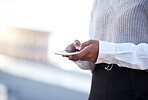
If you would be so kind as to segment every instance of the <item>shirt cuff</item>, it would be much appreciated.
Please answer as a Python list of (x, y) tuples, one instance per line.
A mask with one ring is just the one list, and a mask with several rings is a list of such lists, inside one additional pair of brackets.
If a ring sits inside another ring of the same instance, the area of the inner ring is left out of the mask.
[(113, 57), (114, 59), (115, 53), (115, 46), (116, 48), (115, 43), (108, 42), (102, 41), (99, 40), (99, 54), (97, 59), (96, 64), (102, 63), (106, 63), (111, 64)]

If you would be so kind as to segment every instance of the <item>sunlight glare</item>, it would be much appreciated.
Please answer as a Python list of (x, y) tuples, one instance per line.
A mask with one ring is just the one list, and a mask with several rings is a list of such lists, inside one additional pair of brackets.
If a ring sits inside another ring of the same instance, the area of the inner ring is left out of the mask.
[(7, 61), (5, 57), (1, 55), (0, 56), (0, 68), (5, 66), (5, 64), (6, 66), (8, 62)]

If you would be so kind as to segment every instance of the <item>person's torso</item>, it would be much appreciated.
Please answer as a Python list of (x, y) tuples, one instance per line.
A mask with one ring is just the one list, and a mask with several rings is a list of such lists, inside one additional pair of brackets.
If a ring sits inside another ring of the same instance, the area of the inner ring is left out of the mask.
[(96, 40), (100, 40), (118, 43), (127, 43), (129, 42), (137, 44), (142, 43), (148, 43), (148, 0), (96, 0), (93, 7), (92, 12), (92, 18), (94, 29), (93, 27), (94, 33), (93, 38)]

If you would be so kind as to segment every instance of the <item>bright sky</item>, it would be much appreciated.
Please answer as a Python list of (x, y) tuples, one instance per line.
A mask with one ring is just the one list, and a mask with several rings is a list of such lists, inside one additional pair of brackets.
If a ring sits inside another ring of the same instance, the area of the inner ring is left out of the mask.
[(61, 66), (65, 66), (65, 69), (72, 69), (71, 66), (73, 64), (60, 56), (58, 56), (54, 55), (54, 52), (59, 50), (63, 50), (65, 47), (76, 39), (78, 39), (83, 42), (87, 40), (88, 38), (88, 29), (91, 9), (93, 1), (94, 0), (0, 0), (0, 24), (2, 25), (6, 25), (15, 26), (19, 27), (32, 29), (46, 31), (46, 32), (50, 32), (49, 41), (49, 58), (52, 62), (56, 63)]

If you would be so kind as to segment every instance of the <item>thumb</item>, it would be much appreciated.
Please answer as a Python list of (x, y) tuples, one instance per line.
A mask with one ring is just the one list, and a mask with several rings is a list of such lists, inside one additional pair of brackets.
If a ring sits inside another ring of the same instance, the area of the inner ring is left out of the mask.
[(93, 43), (93, 40), (89, 40), (81, 44), (80, 48), (77, 50), (81, 50), (86, 47)]
[(74, 43), (75, 48), (76, 48), (78, 51), (81, 44), (79, 40), (75, 40)]

